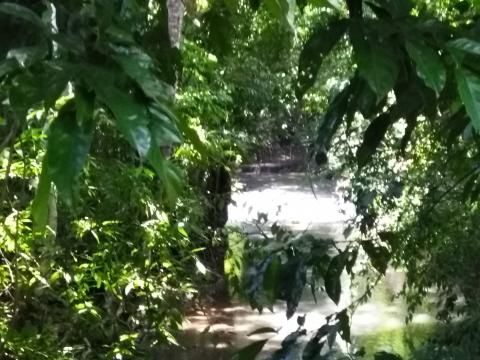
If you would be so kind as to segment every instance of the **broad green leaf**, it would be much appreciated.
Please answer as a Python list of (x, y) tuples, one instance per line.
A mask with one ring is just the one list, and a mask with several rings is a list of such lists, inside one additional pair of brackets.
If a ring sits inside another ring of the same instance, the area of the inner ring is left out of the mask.
[(0, 4), (0, 13), (1, 13), (21, 19), (34, 25), (38, 27), (47, 33), (47, 29), (39, 16), (27, 7), (15, 3), (5, 2)]
[(327, 323), (323, 325), (317, 330), (315, 334), (307, 343), (303, 351), (302, 356), (302, 360), (314, 360), (318, 359), (318, 356), (322, 350), (325, 344), (325, 341), (321, 341), (323, 338), (333, 331), (335, 331), (335, 326)]
[(32, 213), (34, 229), (39, 231), (43, 231), (48, 223), (49, 213), (49, 200), (51, 188), (51, 178), (49, 174), (46, 156), (43, 161), (42, 170), (39, 181), (36, 191), (35, 197), (32, 204), (31, 213)]
[[(349, 99), (351, 92), (351, 84), (349, 84), (337, 95), (331, 103), (318, 130), (316, 142), (317, 150), (319, 152), (317, 155), (328, 150), (332, 139), (341, 123), (346, 113)], [(316, 159), (317, 163), (321, 165), (321, 159)], [(326, 161), (326, 154), (324, 154), (325, 159)]]
[(46, 108), (51, 108), (55, 103), (65, 89), (68, 81), (68, 74), (61, 69), (55, 69), (51, 67), (45, 66), (43, 73), (38, 74), (26, 73), (22, 73), (14, 77), (10, 88), (9, 95), (10, 104), (20, 117), (25, 116), (28, 110), (37, 105), (43, 104)]
[(298, 83), (296, 91), (297, 98), (301, 98), (314, 84), (316, 79), (317, 74), (321, 66), (323, 59), (330, 53), (333, 48), (340, 40), (346, 32), (348, 25), (347, 19), (333, 20), (325, 27), (318, 28), (310, 37), (305, 44), (300, 55), (298, 70)]
[[(363, 116), (365, 118), (371, 118), (372, 114), (376, 113), (377, 109), (377, 101), (375, 92), (373, 91), (364, 79), (359, 77), (356, 80), (357, 74), (353, 80), (352, 78), (352, 83), (355, 83), (354, 91), (351, 102), (349, 107), (355, 111), (359, 111)], [(353, 120), (353, 115), (351, 115), (349, 121)]]
[(367, 82), (377, 95), (377, 99), (383, 98), (393, 87), (397, 79), (399, 70), (397, 58), (386, 41), (381, 42), (377, 39), (373, 37), (366, 37), (362, 28), (357, 24), (351, 27), (350, 32), (350, 37), (354, 51), (354, 58), (357, 64), (359, 73)]
[(198, 133), (189, 123), (186, 117), (180, 115), (176, 117), (177, 121), (176, 125), (185, 139), (191, 143), (195, 149), (201, 155), (205, 158), (209, 156), (209, 149), (200, 137)]
[(416, 5), (410, 0), (375, 0), (379, 5), (387, 11), (395, 18), (400, 18), (408, 16), (412, 10)]
[(263, 283), (263, 289), (265, 293), (269, 305), (273, 305), (277, 299), (278, 293), (277, 289), (283, 285), (281, 277), (282, 266), (280, 260), (276, 257), (269, 262), (264, 274)]
[(111, 110), (114, 116), (116, 125), (120, 131), (138, 152), (141, 157), (146, 157), (151, 146), (152, 139), (149, 127), (150, 118), (146, 106), (141, 103), (128, 94), (111, 85), (98, 82), (96, 86), (97, 94), (98, 98)]
[(347, 254), (346, 265), (346, 270), (349, 275), (352, 275), (353, 273), (353, 268), (356, 262), (358, 255), (358, 249), (354, 249), (356, 250), (349, 251)]
[(295, 30), (294, 25), (295, 4), (295, 0), (264, 0), (265, 5), (268, 11), (276, 18), (286, 23), (293, 31)]
[(170, 204), (174, 204), (177, 197), (183, 188), (184, 183), (181, 175), (178, 169), (171, 163), (165, 158), (161, 152), (160, 147), (153, 143), (147, 155), (147, 159), (156, 172), (160, 179), (164, 188), (167, 200)]
[(327, 294), (334, 303), (338, 305), (340, 299), (341, 291), (341, 275), (345, 267), (345, 257), (343, 253), (341, 253), (333, 257), (328, 268), (327, 273), (325, 279), (325, 287)]
[(279, 285), (282, 290), (282, 297), (287, 303), (287, 309), (286, 313), (287, 319), (291, 318), (295, 313), (305, 288), (307, 277), (305, 265), (301, 259), (296, 258), (292, 258), (285, 265), (282, 270), (281, 282)]
[[(43, 41), (38, 43), (34, 46), (27, 46), (10, 49), (7, 54), (7, 59), (14, 59), (23, 67), (28, 67), (44, 59), (48, 56), (49, 52), (49, 45)], [(42, 72), (36, 73), (41, 76)]]
[(462, 101), (471, 120), (473, 127), (478, 131), (480, 131), (480, 78), (469, 70), (459, 67), (456, 71), (456, 75), (458, 90)]
[(176, 119), (174, 115), (169, 111), (165, 107), (158, 103), (155, 103), (149, 106), (149, 111), (152, 116), (149, 125), (152, 135), (155, 141), (158, 146), (166, 146), (171, 145), (178, 144), (182, 143), (182, 137), (176, 125)]
[(350, 319), (346, 309), (344, 309), (337, 314), (336, 317), (338, 321), (338, 332), (343, 340), (344, 340), (348, 343), (352, 342), (351, 341), (350, 332)]
[(130, 92), (121, 90), (115, 83), (116, 77), (116, 73), (100, 67), (86, 65), (82, 65), (75, 68), (75, 71), (79, 73), (83, 79), (95, 92), (97, 98), (109, 108), (113, 114), (115, 123), (118, 129), (138, 152), (142, 159), (146, 157), (151, 146), (152, 138), (149, 126), (151, 116), (143, 99), (134, 97)]
[(406, 48), (410, 56), (413, 60), (415, 62), (417, 73), (427, 86), (434, 90), (438, 95), (444, 87), (446, 82), (446, 69), (439, 55), (435, 50), (427, 46), (427, 45), (412, 41), (406, 41)]
[(471, 39), (465, 38), (458, 38), (447, 43), (447, 47), (450, 51), (456, 60), (460, 62), (466, 54), (471, 54), (475, 55), (480, 56), (480, 42)]
[(385, 113), (380, 115), (371, 122), (364, 134), (363, 141), (361, 145), (358, 149), (356, 154), (357, 162), (359, 169), (363, 167), (368, 163), (383, 139), (387, 130), (392, 122), (391, 118), (389, 113)]
[(274, 329), (270, 327), (262, 327), (260, 328), (255, 330), (247, 334), (247, 336), (252, 336), (260, 334), (271, 333), (278, 333), (278, 330)]
[[(49, 130), (46, 160), (49, 176), (56, 186), (60, 196), (67, 204), (71, 203), (73, 196), (73, 184), (83, 168), (90, 146), (92, 134), (92, 127), (81, 124), (77, 121), (77, 116), (74, 104), (74, 100), (70, 100), (60, 110), (58, 116), (53, 122)], [(85, 117), (84, 113), (81, 117)]]
[(274, 352), (271, 356), (266, 359), (270, 360), (297, 360), (299, 355), (300, 355), (301, 345), (298, 339), (306, 335), (306, 330), (302, 329), (299, 329), (289, 334), (282, 342), (281, 345), (281, 349)]
[(342, 11), (343, 10), (344, 2), (341, 0), (309, 0), (308, 3), (312, 5), (314, 7), (320, 7), (318, 8), (324, 7), (328, 7), (334, 9), (338, 11)]
[(172, 87), (158, 79), (154, 71), (155, 65), (151, 57), (140, 49), (132, 47), (125, 48), (123, 47), (113, 47), (115, 54), (113, 57), (121, 66), (128, 76), (135, 80), (146, 95), (155, 100), (170, 101), (173, 97), (174, 91)]
[(362, 241), (362, 247), (368, 256), (374, 268), (382, 274), (385, 274), (390, 258), (390, 253), (387, 248), (379, 245), (374, 244), (372, 241), (368, 240), (369, 241)]
[(255, 360), (262, 350), (268, 339), (264, 339), (266, 340), (260, 340), (252, 343), (238, 351), (232, 358), (231, 360)]

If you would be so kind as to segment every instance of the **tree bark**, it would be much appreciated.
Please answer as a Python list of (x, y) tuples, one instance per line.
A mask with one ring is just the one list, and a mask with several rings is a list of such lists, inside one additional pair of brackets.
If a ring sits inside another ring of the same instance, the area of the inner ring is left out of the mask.
[(180, 45), (182, 27), (185, 10), (185, 6), (182, 0), (166, 0), (167, 11), (168, 15), (168, 31), (170, 42), (171, 47), (179, 49)]

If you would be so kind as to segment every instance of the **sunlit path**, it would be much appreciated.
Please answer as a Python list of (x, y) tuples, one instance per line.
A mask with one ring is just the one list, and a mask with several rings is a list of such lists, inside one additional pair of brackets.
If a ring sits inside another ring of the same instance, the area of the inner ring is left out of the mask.
[[(341, 244), (346, 241), (343, 234), (346, 219), (353, 214), (353, 207), (342, 202), (333, 182), (322, 179), (313, 180), (302, 173), (287, 173), (283, 174), (248, 174), (241, 177), (237, 185), (238, 190), (233, 194), (233, 201), (229, 209), (229, 225), (238, 227), (250, 236), (259, 234), (259, 228), (255, 223), (259, 216), (267, 216), (268, 222), (260, 227), (262, 231), (268, 231), (270, 225), (275, 222), (294, 231), (308, 230), (319, 238), (332, 238)], [(181, 356), (186, 359), (205, 359), (209, 357), (216, 360), (229, 359), (234, 349), (239, 348), (254, 340), (269, 337), (263, 356), (267, 355), (279, 347), (280, 343), (288, 334), (297, 329), (296, 316), (306, 314), (305, 328), (309, 331), (313, 331), (325, 323), (325, 317), (350, 303), (358, 294), (350, 289), (350, 281), (344, 273), (343, 280), (343, 293), (338, 307), (325, 295), (318, 296), (315, 303), (309, 289), (306, 289), (296, 315), (288, 321), (285, 315), (285, 306), (282, 302), (275, 305), (273, 313), (267, 310), (260, 314), (247, 305), (236, 302), (229, 308), (211, 309), (206, 313), (198, 313), (189, 317), (184, 326), (185, 332), (184, 340), (187, 347), (194, 347)], [(368, 334), (389, 329), (401, 329), (404, 325), (406, 307), (400, 299), (391, 302), (393, 295), (400, 290), (403, 283), (403, 274), (388, 270), (385, 281), (379, 285), (371, 300), (358, 308), (353, 319), (352, 330), (354, 335)], [(259, 335), (248, 337), (249, 332), (264, 326), (279, 329), (278, 334)], [(432, 322), (428, 314), (420, 314), (414, 317), (414, 323)]]

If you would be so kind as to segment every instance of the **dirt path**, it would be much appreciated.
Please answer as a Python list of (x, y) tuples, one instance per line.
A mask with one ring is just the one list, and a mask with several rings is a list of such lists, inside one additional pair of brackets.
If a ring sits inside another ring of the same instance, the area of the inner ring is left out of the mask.
[[(266, 231), (274, 221), (295, 231), (309, 231), (321, 237), (328, 237), (338, 241), (344, 241), (343, 232), (346, 220), (354, 211), (353, 207), (342, 202), (335, 190), (335, 184), (321, 179), (313, 181), (301, 173), (286, 173), (282, 174), (250, 174), (242, 176), (238, 184), (238, 191), (234, 193), (232, 204), (229, 208), (229, 225), (238, 227), (251, 236), (255, 236), (259, 229), (252, 222), (261, 214), (266, 214), (268, 221), (264, 228)], [(248, 338), (247, 334), (256, 329), (266, 326), (280, 329), (277, 335), (271, 338), (264, 349), (263, 357), (278, 348), (282, 339), (297, 328), (296, 316), (287, 321), (285, 314), (285, 305), (279, 302), (274, 308), (274, 312), (267, 311), (262, 314), (251, 310), (247, 304), (235, 303), (231, 306), (219, 309), (210, 309), (205, 313), (199, 312), (188, 317), (184, 325), (184, 334), (180, 340), (186, 350), (172, 352), (171, 359), (206, 360), (212, 359), (219, 360), (230, 359), (233, 351), (265, 336), (261, 335)], [(353, 319), (352, 326), (353, 334), (366, 334), (387, 328), (403, 328), (406, 310), (402, 301), (398, 300), (391, 302), (391, 296), (400, 290), (403, 280), (403, 275), (397, 272), (389, 271), (386, 278), (369, 302), (359, 307)], [(311, 297), (310, 291), (306, 291), (298, 308), (297, 314), (307, 314), (305, 325), (306, 331), (313, 331), (325, 323), (325, 317), (348, 304), (355, 295), (350, 291), (349, 280), (345, 275), (343, 283), (344, 292), (338, 308), (331, 300), (324, 296), (317, 297), (317, 302)], [(420, 322), (432, 320), (425, 314), (420, 314), (413, 320)]]

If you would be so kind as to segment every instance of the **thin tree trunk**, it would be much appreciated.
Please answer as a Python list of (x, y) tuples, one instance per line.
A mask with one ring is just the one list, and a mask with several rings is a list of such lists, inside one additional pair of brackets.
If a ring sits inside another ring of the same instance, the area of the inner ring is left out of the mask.
[(182, 27), (183, 19), (185, 11), (185, 6), (182, 0), (166, 0), (167, 9), (168, 13), (168, 30), (170, 42), (171, 47), (179, 49), (180, 43)]

